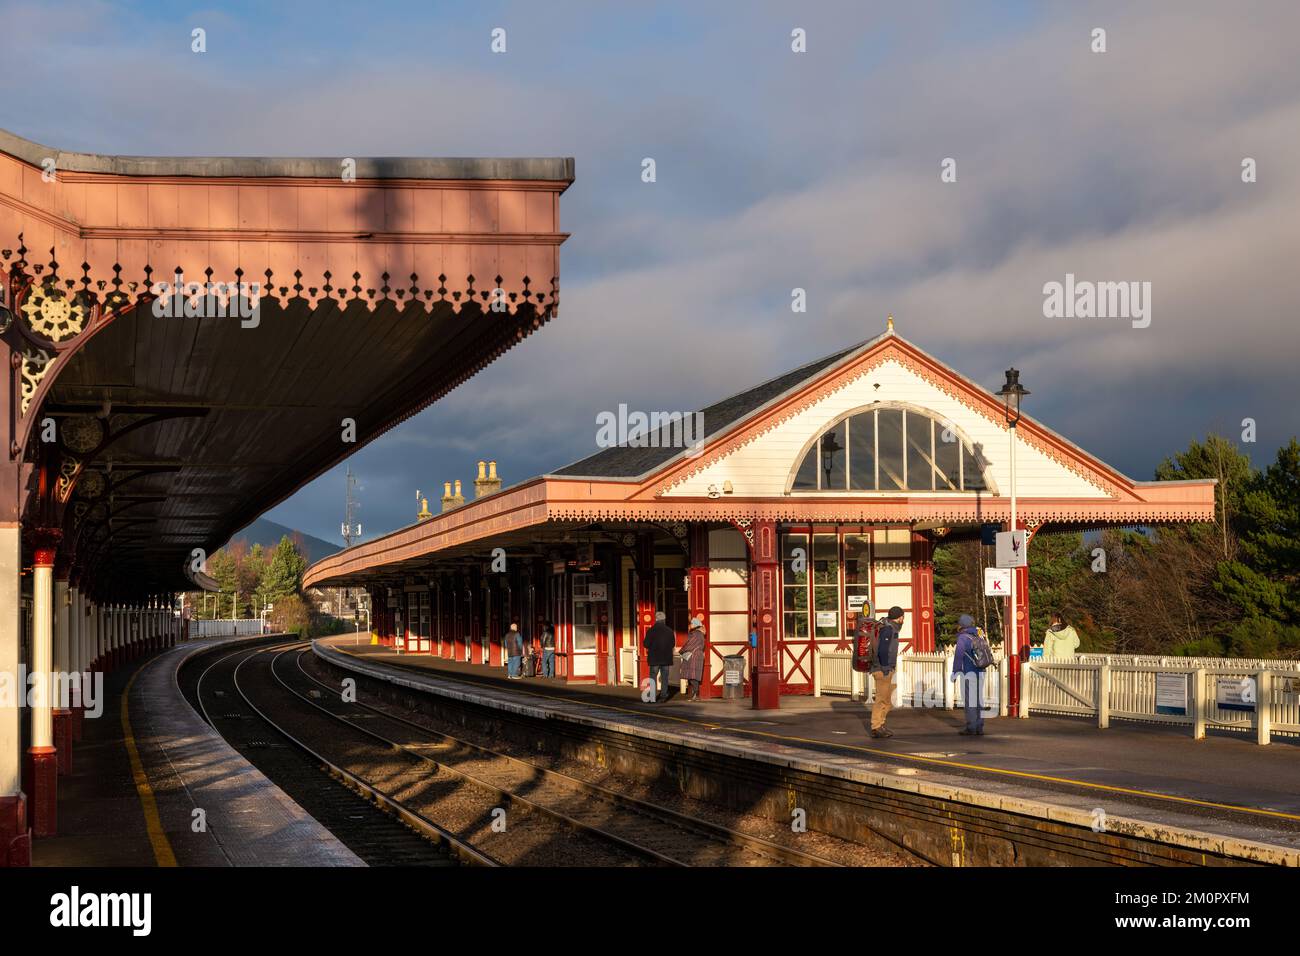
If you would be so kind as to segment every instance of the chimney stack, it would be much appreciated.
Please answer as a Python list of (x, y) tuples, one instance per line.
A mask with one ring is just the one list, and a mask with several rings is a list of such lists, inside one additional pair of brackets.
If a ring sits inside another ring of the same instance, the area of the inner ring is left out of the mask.
[(475, 481), (475, 497), (480, 498), (499, 491), (502, 483), (501, 479), (497, 476), (496, 461), (486, 462), (479, 460), (478, 465), (478, 475)]
[(452, 483), (449, 481), (444, 482), (444, 493), (441, 500), (442, 504), (442, 511), (445, 512), (455, 507), (457, 503), (452, 493)]
[(421, 508), (417, 516), (417, 520), (422, 522), (432, 517), (432, 515), (429, 510), (427, 497), (423, 497), (421, 500)]
[(463, 504), (465, 500), (462, 491), (461, 481), (458, 479), (454, 481), (453, 507), (457, 507)]

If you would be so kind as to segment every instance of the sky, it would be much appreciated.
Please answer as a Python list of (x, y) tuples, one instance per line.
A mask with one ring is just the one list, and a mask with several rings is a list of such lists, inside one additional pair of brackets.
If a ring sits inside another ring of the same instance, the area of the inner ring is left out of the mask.
[[(274, 521), (338, 542), (347, 466), (358, 476), (364, 539), (414, 521), (417, 489), (436, 500), (447, 479), (471, 483), (478, 458), (495, 458), (507, 486), (595, 452), (597, 414), (619, 408), (689, 411), (881, 332), (891, 312), (901, 335), (993, 391), (1013, 364), (1032, 393), (1025, 411), (1135, 479), (1149, 479), (1159, 461), (1213, 430), (1240, 442), (1246, 418), (1255, 421), (1255, 441), (1240, 445), (1262, 467), (1300, 428), (1296, 366), (1300, 351), (1300, 3), (761, 2), (669, 3), (228, 3), (1, 2), (1, 127), (58, 149), (121, 154), (343, 156), (574, 156), (577, 180), (561, 199), (561, 311), (555, 320), (434, 406), (374, 442), (267, 514)], [(1150, 283), (1150, 322), (1044, 315), (1044, 286), (1070, 275), (1086, 281)], [(193, 28), (206, 30), (207, 53), (190, 52)], [(490, 51), (493, 28), (506, 30), (506, 53)], [(807, 312), (791, 311), (792, 289), (806, 290)], [(644, 158), (655, 159), (656, 182), (641, 181)], [(806, 31), (806, 53), (791, 50), (794, 29)], [(1243, 161), (1253, 160), (1255, 182), (1243, 182)]]

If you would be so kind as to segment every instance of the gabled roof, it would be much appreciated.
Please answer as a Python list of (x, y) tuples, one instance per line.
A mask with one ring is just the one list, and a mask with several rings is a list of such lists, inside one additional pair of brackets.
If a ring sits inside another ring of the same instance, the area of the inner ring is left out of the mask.
[[(723, 399), (699, 411), (705, 432), (702, 437), (705, 444), (774, 401), (797, 391), (824, 371), (862, 349), (871, 346), (878, 339), (871, 339), (811, 362), (744, 391)], [(609, 448), (557, 470), (546, 477), (592, 477), (606, 479), (635, 480), (649, 475), (683, 452), (681, 448), (672, 446), (672, 426), (668, 425), (657, 432), (641, 433), (659, 447), (638, 447), (623, 445)]]
[[(319, 561), (309, 569), (304, 581), (314, 585), (341, 579), (357, 580), (370, 571), (464, 549), (553, 522), (630, 521), (852, 521), (950, 526), (1008, 520), (1008, 499), (1000, 495), (957, 495), (859, 494), (804, 496), (667, 496), (663, 492), (772, 429), (858, 375), (886, 361), (896, 361), (988, 419), (1002, 421), (1002, 402), (997, 396), (891, 331), (800, 367), (703, 409), (706, 434), (699, 449), (613, 447), (549, 474), (537, 477)], [(1021, 520), (1096, 527), (1214, 519), (1214, 480), (1136, 482), (1027, 415), (1019, 423), (1020, 439), (1106, 490), (1106, 497), (1036, 497), (1020, 501)]]

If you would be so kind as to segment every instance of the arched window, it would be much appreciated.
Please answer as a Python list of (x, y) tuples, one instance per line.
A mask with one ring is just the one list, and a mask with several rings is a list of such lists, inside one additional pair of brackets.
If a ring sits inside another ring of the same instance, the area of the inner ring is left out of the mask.
[(849, 414), (833, 423), (808, 448), (795, 471), (790, 490), (794, 492), (824, 491), (901, 492), (982, 492), (991, 490), (984, 473), (984, 457), (949, 424), (922, 409), (879, 405)]

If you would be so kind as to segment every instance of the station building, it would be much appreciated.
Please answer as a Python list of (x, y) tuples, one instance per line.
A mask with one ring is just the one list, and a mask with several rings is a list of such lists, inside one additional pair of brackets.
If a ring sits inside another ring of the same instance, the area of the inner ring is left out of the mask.
[[(659, 418), (648, 430), (564, 468), (503, 489), (495, 467), (480, 470), (471, 501), (447, 487), (441, 513), (324, 559), (307, 570), (305, 585), (364, 587), (369, 591), (376, 639), (405, 651), (490, 666), (503, 665), (502, 638), (513, 620), (531, 640), (547, 619), (557, 627), (557, 676), (574, 683), (635, 684), (648, 674), (641, 641), (660, 609), (683, 641), (691, 615), (703, 617), (709, 646), (701, 695), (720, 695), (726, 654), (746, 656), (746, 690), (759, 708), (778, 707), (780, 695), (812, 692), (818, 651), (846, 647), (859, 614), (898, 605), (904, 609), (903, 650), (933, 650), (935, 643), (933, 550), (937, 542), (978, 535), (986, 524), (1010, 527), (1011, 431), (1005, 401), (894, 333), (892, 318), (885, 333), (703, 408), (701, 432), (683, 417)], [(1016, 426), (1017, 525), (1031, 537), (1038, 532), (1213, 520), (1214, 481), (1136, 482), (1026, 415)], [(1028, 646), (1028, 573), (1018, 568), (1015, 647)]]

